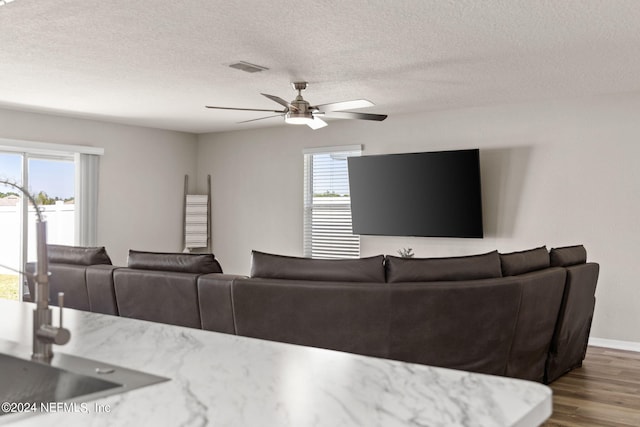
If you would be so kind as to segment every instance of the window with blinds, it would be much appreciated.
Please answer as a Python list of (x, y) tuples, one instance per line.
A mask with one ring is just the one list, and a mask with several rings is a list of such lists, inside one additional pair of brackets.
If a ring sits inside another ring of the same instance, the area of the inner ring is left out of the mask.
[(358, 258), (360, 254), (360, 236), (352, 234), (352, 228), (347, 161), (348, 156), (361, 156), (361, 145), (341, 147), (328, 147), (304, 150), (304, 257), (329, 259), (336, 258)]

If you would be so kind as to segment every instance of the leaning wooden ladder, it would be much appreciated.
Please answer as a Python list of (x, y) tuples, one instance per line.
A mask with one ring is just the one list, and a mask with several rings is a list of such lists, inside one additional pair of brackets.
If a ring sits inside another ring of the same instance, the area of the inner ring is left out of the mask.
[(188, 175), (185, 175), (184, 184), (183, 229), (183, 244), (184, 252), (190, 252), (195, 249), (201, 249), (206, 248), (207, 252), (212, 252), (211, 225), (211, 176), (207, 175), (207, 181), (208, 191), (206, 195), (188, 193)]

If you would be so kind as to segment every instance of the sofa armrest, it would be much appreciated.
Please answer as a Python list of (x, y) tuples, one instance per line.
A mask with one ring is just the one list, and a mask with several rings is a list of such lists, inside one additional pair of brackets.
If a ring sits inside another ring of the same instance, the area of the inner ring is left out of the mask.
[(200, 312), (202, 329), (207, 330), (231, 334), (235, 334), (236, 330), (234, 320), (231, 290), (234, 279), (246, 278), (246, 276), (216, 273), (212, 273), (199, 276), (197, 281), (198, 301)]
[(565, 286), (566, 269), (558, 267), (554, 267), (517, 276), (522, 291), (517, 322), (514, 339), (510, 352), (506, 375), (511, 377), (540, 382), (544, 381), (545, 366), (559, 311)]
[(550, 383), (565, 373), (581, 365), (586, 353), (595, 304), (595, 293), (599, 272), (599, 265), (595, 263), (587, 263), (566, 267), (567, 275), (563, 298), (547, 362), (545, 382)]
[(119, 315), (118, 311), (114, 288), (113, 273), (119, 267), (111, 265), (95, 265), (88, 267), (86, 273), (87, 291), (89, 300), (90, 310), (93, 312), (112, 315)]

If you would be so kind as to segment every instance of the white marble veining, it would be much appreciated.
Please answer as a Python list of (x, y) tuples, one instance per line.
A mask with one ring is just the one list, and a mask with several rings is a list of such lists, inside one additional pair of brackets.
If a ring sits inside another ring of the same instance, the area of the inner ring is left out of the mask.
[[(279, 343), (91, 313), (68, 309), (65, 313), (65, 323), (72, 333), (71, 342), (63, 347), (54, 347), (54, 351), (98, 360), (171, 378), (171, 381), (100, 399), (95, 402), (111, 407), (110, 413), (58, 413), (15, 419), (17, 425), (87, 426), (147, 425), (152, 426), (315, 426), (385, 426), (538, 426), (551, 414), (551, 389), (537, 383), (354, 355), (340, 352)], [(0, 338), (30, 345), (31, 305), (0, 300)], [(6, 423), (12, 415), (4, 415), (0, 421)]]

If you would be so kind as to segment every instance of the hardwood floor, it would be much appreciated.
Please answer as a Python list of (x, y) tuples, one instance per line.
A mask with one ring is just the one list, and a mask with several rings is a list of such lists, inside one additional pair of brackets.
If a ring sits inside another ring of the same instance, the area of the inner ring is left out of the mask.
[(553, 390), (553, 416), (542, 426), (549, 427), (555, 426), (596, 427), (636, 427), (640, 426), (640, 353), (590, 346), (582, 367), (574, 370), (549, 385)]

